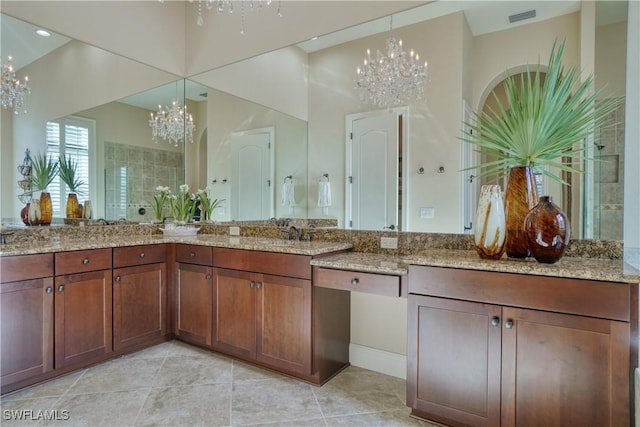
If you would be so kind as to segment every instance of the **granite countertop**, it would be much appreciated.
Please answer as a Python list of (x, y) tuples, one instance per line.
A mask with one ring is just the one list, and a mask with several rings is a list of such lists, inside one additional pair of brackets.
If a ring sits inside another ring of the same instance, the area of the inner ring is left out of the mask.
[(640, 279), (640, 271), (621, 260), (615, 260), (573, 257), (565, 257), (555, 264), (542, 264), (531, 258), (521, 260), (504, 257), (500, 260), (484, 260), (479, 258), (475, 251), (458, 250), (429, 249), (415, 254), (398, 257), (386, 255), (354, 252), (334, 255), (318, 258), (311, 261), (312, 265), (338, 269), (370, 272), (384, 274), (402, 275), (407, 274), (409, 264), (512, 273), (555, 277), (585, 279), (592, 280), (629, 283), (638, 283)]
[(22, 243), (11, 243), (0, 246), (0, 256), (24, 255), (65, 251), (121, 247), (140, 245), (170, 243), (180, 243), (229, 248), (314, 256), (332, 252), (351, 249), (352, 245), (348, 243), (320, 241), (305, 242), (287, 241), (280, 239), (274, 239), (254, 237), (211, 235), (200, 235), (192, 237), (173, 237), (169, 238), (158, 235), (133, 235), (135, 236), (101, 237), (93, 239), (63, 238), (52, 238), (48, 240)]

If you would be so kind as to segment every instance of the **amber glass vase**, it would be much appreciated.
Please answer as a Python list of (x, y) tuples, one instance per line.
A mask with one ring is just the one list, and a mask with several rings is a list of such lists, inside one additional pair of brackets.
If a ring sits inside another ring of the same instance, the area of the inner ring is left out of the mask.
[(500, 259), (504, 253), (506, 232), (504, 205), (501, 189), (499, 185), (483, 185), (478, 203), (475, 220), (474, 243), (476, 251), (481, 258), (488, 259)]
[(82, 214), (82, 211), (79, 205), (76, 193), (69, 193), (68, 196), (66, 206), (66, 218), (81, 218)]
[(550, 196), (544, 196), (539, 198), (539, 203), (530, 211), (525, 220), (525, 229), (530, 249), (534, 258), (541, 263), (556, 263), (563, 255), (570, 238), (570, 227), (568, 219), (566, 215), (558, 206), (554, 204)]
[(50, 193), (42, 191), (40, 199), (40, 206), (41, 216), (40, 225), (50, 225), (52, 221), (52, 217), (53, 213), (52, 202)]
[(519, 258), (524, 258), (531, 255), (527, 238), (524, 228), (524, 221), (529, 212), (537, 203), (538, 198), (534, 174), (532, 168), (528, 166), (511, 167), (509, 173), (505, 197), (506, 237), (505, 248), (508, 257)]

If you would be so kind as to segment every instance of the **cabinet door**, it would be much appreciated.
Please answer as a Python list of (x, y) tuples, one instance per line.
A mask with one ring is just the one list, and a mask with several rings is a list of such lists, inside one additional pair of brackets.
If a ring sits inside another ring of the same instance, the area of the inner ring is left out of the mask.
[(53, 367), (53, 278), (48, 278), (29, 280), (0, 284), (0, 333), (1, 341), (0, 345), (1, 375), (0, 382), (4, 386), (50, 371)]
[(492, 305), (420, 296), (410, 295), (408, 301), (408, 362), (407, 403), (416, 415), (449, 425), (499, 426), (500, 421), (501, 307)]
[(514, 308), (504, 308), (504, 319), (509, 324), (503, 324), (503, 381), (502, 386), (503, 426), (626, 426), (630, 425), (629, 400), (629, 324), (624, 322)]
[(215, 268), (214, 325), (213, 346), (221, 351), (248, 359), (256, 359), (256, 284), (255, 275), (240, 271)]
[(59, 368), (112, 352), (112, 270), (106, 270), (55, 277), (55, 367)]
[(187, 341), (205, 345), (211, 345), (212, 327), (212, 268), (205, 266), (179, 263), (178, 268), (177, 287), (175, 295), (176, 301), (176, 335)]
[(114, 269), (113, 300), (113, 322), (114, 350), (143, 343), (154, 338), (160, 337), (166, 333), (166, 263), (160, 263), (131, 267)]
[(257, 359), (277, 368), (307, 375), (311, 375), (311, 281), (278, 276), (263, 275), (256, 283), (257, 293), (257, 313), (258, 325), (257, 348)]

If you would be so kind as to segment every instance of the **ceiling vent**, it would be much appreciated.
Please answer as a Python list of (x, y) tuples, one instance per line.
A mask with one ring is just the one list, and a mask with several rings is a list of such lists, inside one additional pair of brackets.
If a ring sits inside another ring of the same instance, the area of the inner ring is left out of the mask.
[(536, 17), (536, 10), (534, 9), (535, 10), (531, 10), (511, 15), (508, 17), (509, 21), (509, 23), (513, 23), (529, 19)]
[(202, 93), (198, 95), (203, 98), (207, 98), (208, 97), (208, 93), (206, 92)]

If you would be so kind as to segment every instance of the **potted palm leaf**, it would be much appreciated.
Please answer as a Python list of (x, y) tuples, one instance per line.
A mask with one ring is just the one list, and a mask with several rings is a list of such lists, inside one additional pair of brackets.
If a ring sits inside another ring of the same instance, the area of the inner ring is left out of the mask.
[[(47, 225), (51, 224), (53, 212), (51, 196), (47, 189), (51, 182), (55, 179), (59, 172), (59, 162), (46, 154), (39, 153), (32, 158), (32, 175), (31, 180), (34, 190), (42, 192), (39, 200), (40, 216), (39, 223), (43, 225)], [(38, 200), (32, 200), (32, 205)]]
[(567, 184), (561, 177), (553, 173), (549, 168), (569, 172), (581, 172), (580, 165), (588, 159), (584, 155), (586, 142), (607, 115), (620, 105), (622, 99), (614, 98), (600, 100), (600, 91), (594, 90), (594, 82), (592, 74), (584, 78), (575, 66), (565, 69), (562, 62), (566, 44), (554, 42), (545, 76), (539, 65), (536, 71), (526, 70), (519, 82), (515, 76), (508, 75), (504, 83), (506, 99), (503, 103), (493, 92), (497, 107), (486, 112), (475, 113), (471, 123), (467, 123), (462, 139), (476, 146), (478, 151), (493, 160), (474, 166), (469, 169), (480, 169), (479, 177), (491, 174), (509, 174), (505, 198), (506, 224), (506, 250), (508, 256), (522, 258), (530, 255), (529, 244), (525, 235), (524, 224), (525, 218), (537, 202), (536, 186), (533, 174), (534, 170), (562, 183)]
[(78, 194), (80, 194), (80, 188), (86, 183), (77, 176), (77, 163), (70, 157), (60, 156), (59, 161), (59, 174), (60, 178), (65, 184), (69, 192), (67, 199), (66, 210), (66, 218), (82, 218), (82, 209), (78, 201)]

